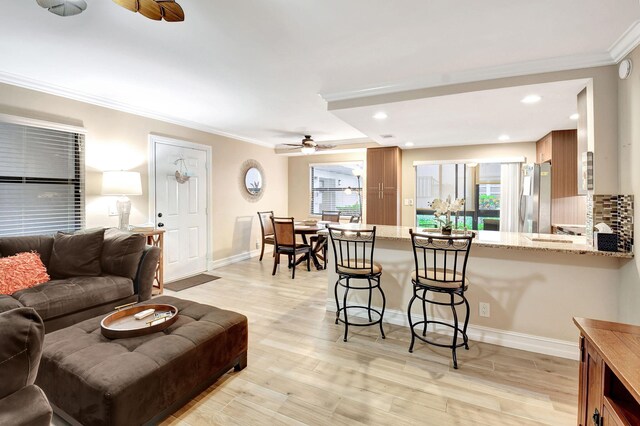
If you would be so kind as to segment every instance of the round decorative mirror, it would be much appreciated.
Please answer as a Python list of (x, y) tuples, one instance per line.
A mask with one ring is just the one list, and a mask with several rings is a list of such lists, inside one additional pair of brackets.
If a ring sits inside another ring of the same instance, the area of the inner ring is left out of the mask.
[(247, 160), (242, 164), (241, 173), (239, 177), (240, 189), (243, 196), (247, 201), (254, 202), (258, 201), (264, 193), (265, 187), (266, 186), (264, 169), (262, 167), (256, 160)]
[(255, 167), (251, 167), (253, 168), (248, 169), (245, 175), (245, 188), (250, 194), (255, 195), (262, 191), (262, 175), (259, 169)]

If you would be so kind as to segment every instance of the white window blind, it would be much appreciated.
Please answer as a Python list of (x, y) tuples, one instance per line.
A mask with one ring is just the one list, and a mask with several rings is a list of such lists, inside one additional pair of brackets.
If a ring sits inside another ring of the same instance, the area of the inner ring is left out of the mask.
[(318, 164), (310, 165), (311, 199), (310, 214), (317, 215), (321, 215), (323, 211), (340, 211), (342, 215), (348, 216), (357, 215), (361, 215), (362, 194), (361, 193), (361, 182), (353, 173), (354, 169), (362, 170), (363, 162), (355, 162), (353, 163), (329, 164)]
[(59, 231), (71, 232), (84, 227), (84, 135), (72, 132), (4, 122), (0, 122), (0, 236), (10, 236), (44, 234), (50, 234)]

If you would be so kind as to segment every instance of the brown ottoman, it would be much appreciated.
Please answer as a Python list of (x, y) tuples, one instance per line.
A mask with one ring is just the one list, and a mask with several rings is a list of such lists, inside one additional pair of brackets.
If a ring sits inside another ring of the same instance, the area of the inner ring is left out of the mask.
[(140, 337), (110, 340), (101, 335), (100, 322), (103, 315), (46, 335), (42, 359), (36, 382), (44, 391), (54, 408), (54, 412), (73, 424), (96, 425), (128, 425), (153, 424), (168, 416), (233, 367), (237, 372), (246, 366), (248, 329), (246, 317), (240, 314), (189, 301), (166, 296), (161, 296), (145, 303), (169, 303), (179, 308), (179, 318), (174, 324), (162, 332)]

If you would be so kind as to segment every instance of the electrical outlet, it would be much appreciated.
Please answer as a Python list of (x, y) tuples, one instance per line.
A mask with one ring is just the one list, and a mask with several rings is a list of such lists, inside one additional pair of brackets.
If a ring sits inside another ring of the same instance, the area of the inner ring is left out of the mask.
[(489, 303), (481, 302), (479, 304), (479, 316), (482, 317), (490, 317), (490, 305)]
[(260, 241), (258, 240), (256, 240), (255, 247), (257, 249), (261, 248), (260, 247)]
[(414, 202), (413, 203), (413, 199), (407, 198), (408, 199), (404, 199), (404, 205), (407, 206), (413, 206)]

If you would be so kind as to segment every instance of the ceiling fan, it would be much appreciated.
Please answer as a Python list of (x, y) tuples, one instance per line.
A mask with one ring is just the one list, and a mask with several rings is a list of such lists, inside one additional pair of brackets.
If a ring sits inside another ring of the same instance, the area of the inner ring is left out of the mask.
[[(147, 18), (158, 21), (163, 20), (170, 22), (179, 22), (184, 21), (185, 16), (182, 7), (174, 0), (113, 0), (114, 2), (131, 11), (140, 13)], [(36, 0), (40, 6), (47, 9), (51, 12), (60, 16), (71, 16), (76, 15), (82, 12), (87, 8), (87, 4), (85, 0)]]
[(317, 144), (311, 137), (311, 135), (305, 135), (301, 142), (297, 144), (284, 144), (282, 145), (293, 147), (292, 149), (296, 149), (300, 148), (300, 152), (304, 154), (311, 154), (317, 151), (322, 150), (329, 150), (335, 148), (336, 145), (322, 144)]

